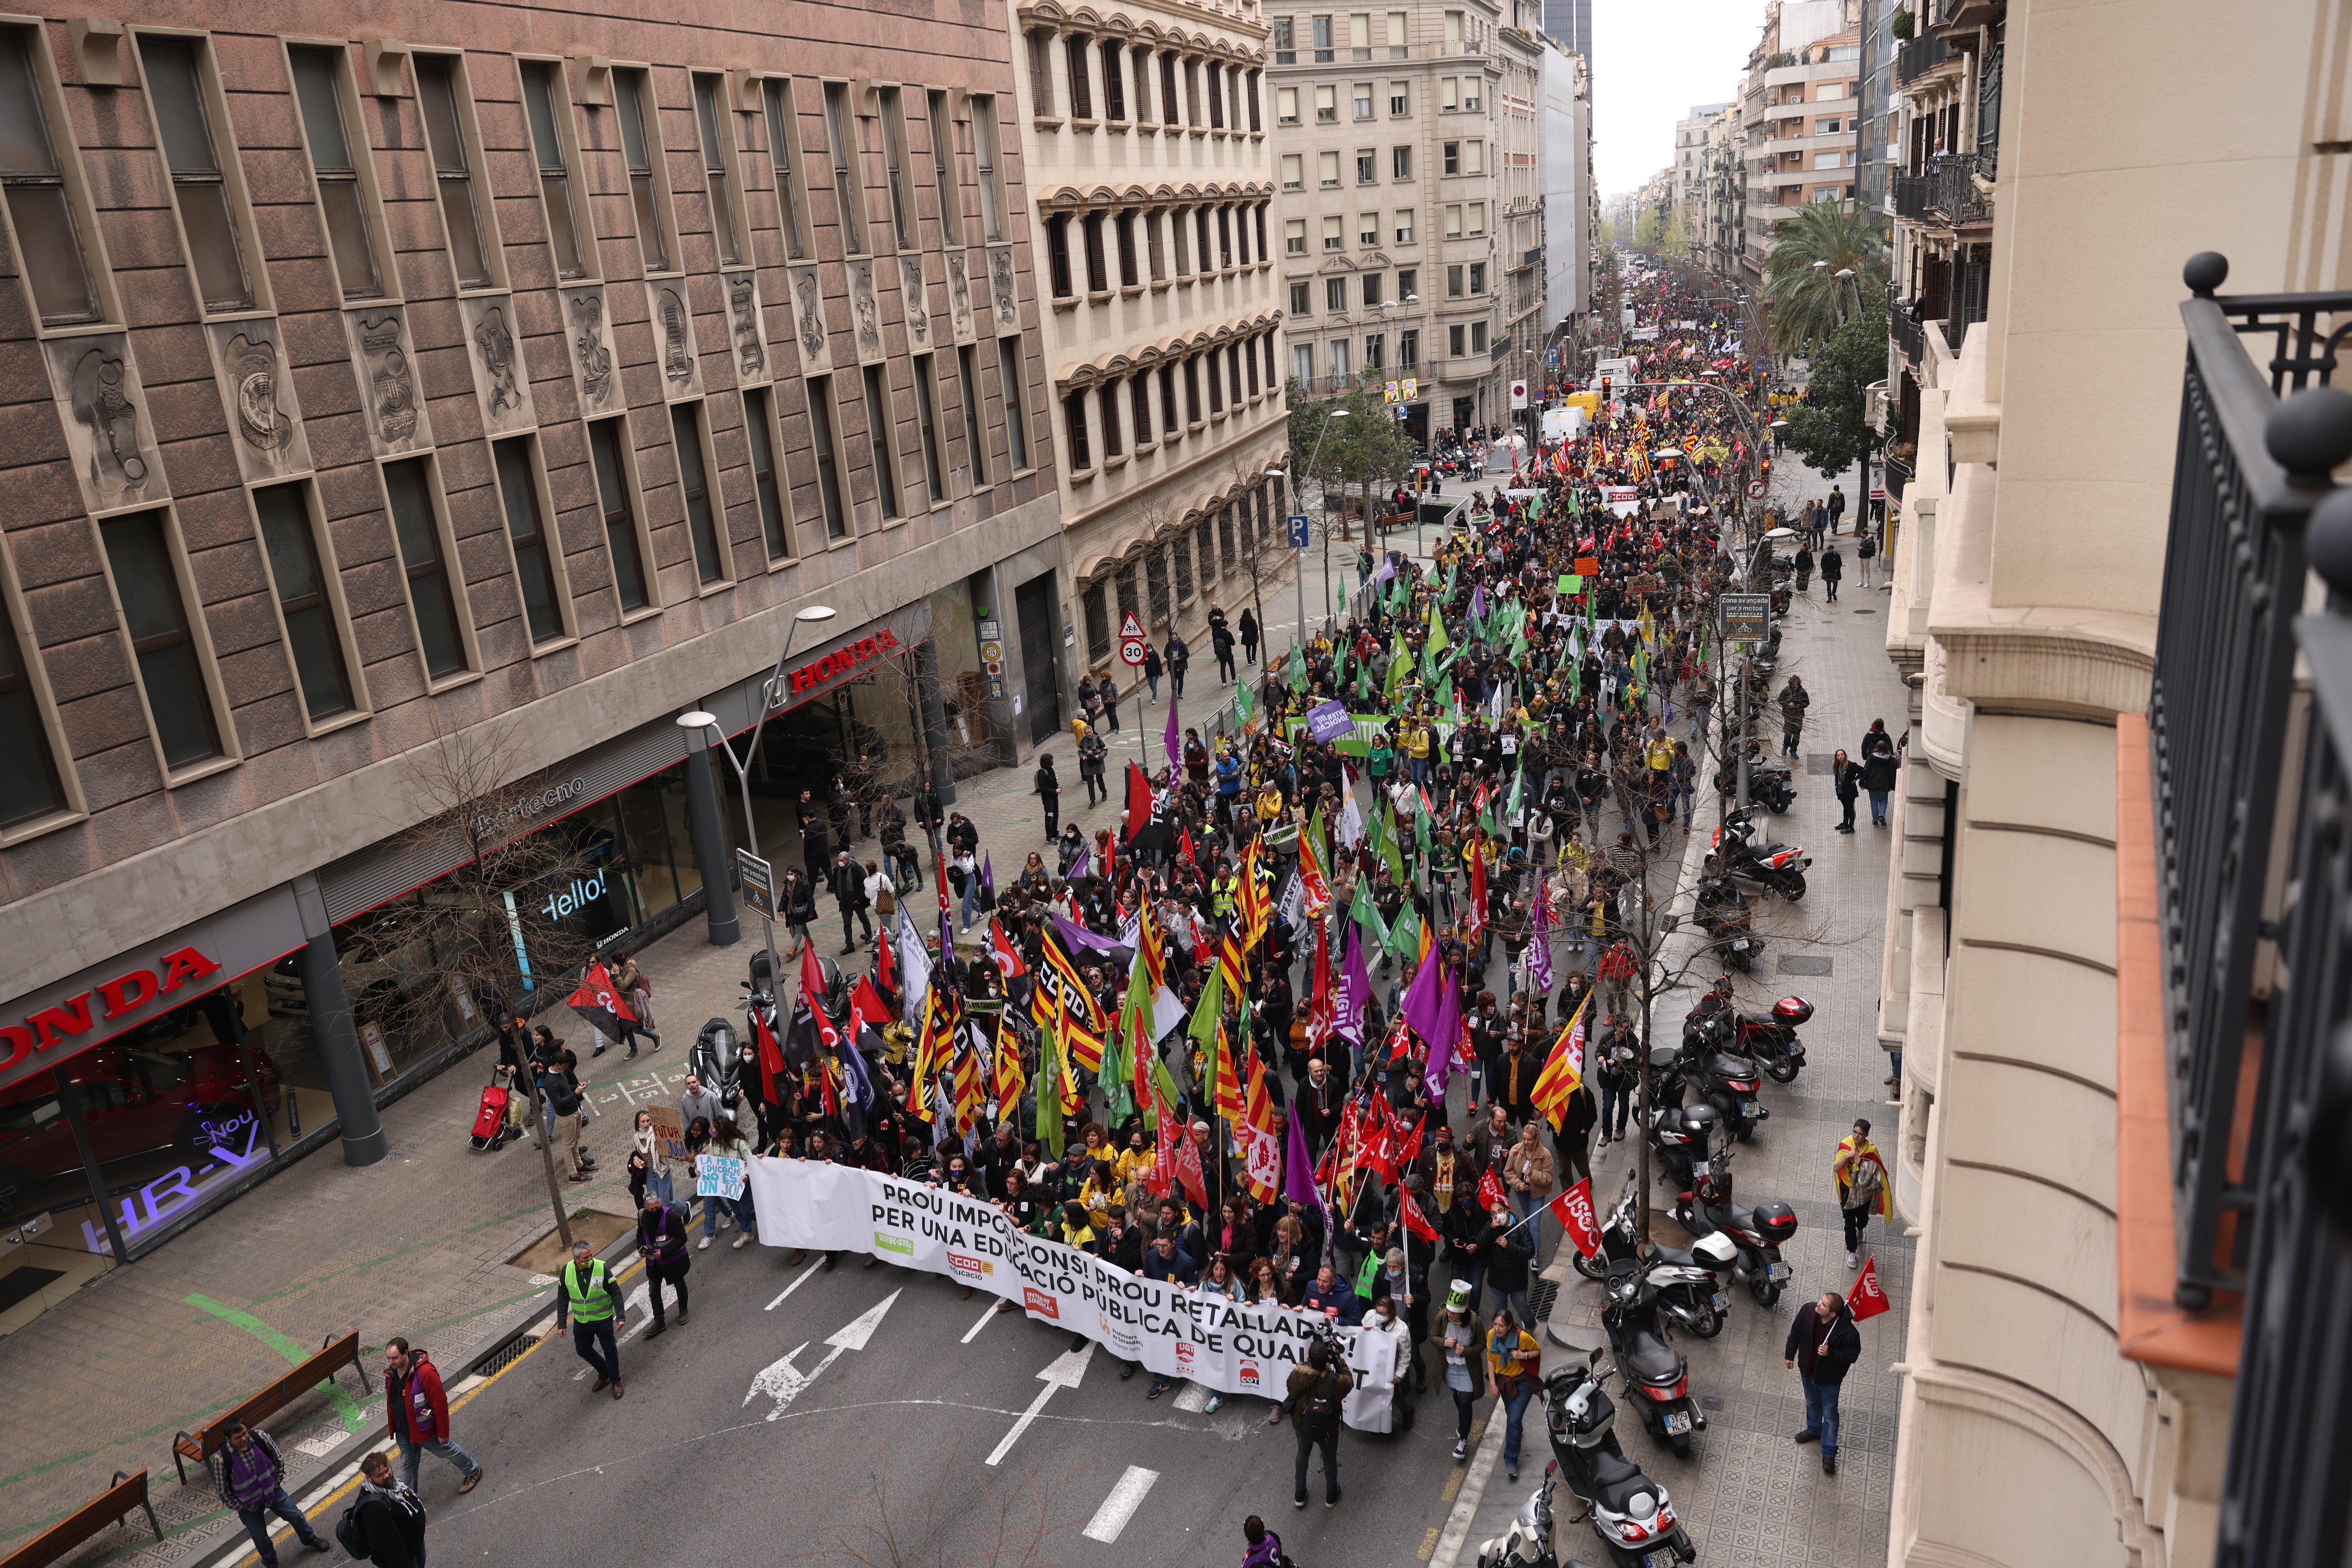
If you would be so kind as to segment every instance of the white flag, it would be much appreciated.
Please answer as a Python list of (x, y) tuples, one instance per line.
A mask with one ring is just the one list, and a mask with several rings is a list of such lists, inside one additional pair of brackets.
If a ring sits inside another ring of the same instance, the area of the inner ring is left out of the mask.
[(1353, 791), (1347, 791), (1344, 795), (1344, 805), (1339, 827), (1341, 840), (1351, 849), (1364, 838), (1364, 825)]
[(898, 952), (902, 973), (902, 1016), (908, 1024), (919, 1028), (927, 994), (931, 966), (923, 942), (902, 906), (900, 911)]

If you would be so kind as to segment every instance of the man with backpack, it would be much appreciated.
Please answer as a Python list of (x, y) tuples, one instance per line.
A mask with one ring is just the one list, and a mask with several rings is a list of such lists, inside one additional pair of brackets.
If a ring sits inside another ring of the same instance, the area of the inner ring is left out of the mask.
[(1330, 1342), (1318, 1339), (1310, 1349), (1307, 1363), (1294, 1368), (1288, 1376), (1286, 1397), (1268, 1416), (1270, 1425), (1289, 1413), (1297, 1437), (1294, 1507), (1304, 1508), (1307, 1501), (1307, 1474), (1311, 1452), (1320, 1447), (1328, 1508), (1335, 1508), (1342, 1496), (1337, 1475), (1336, 1447), (1341, 1419), (1342, 1403), (1353, 1379), (1343, 1364), (1334, 1370)]
[(312, 1552), (324, 1552), (331, 1550), (284, 1489), (285, 1465), (276, 1446), (267, 1434), (234, 1419), (228, 1428), (217, 1479), (217, 1491), (223, 1501), (235, 1510), (255, 1543), (264, 1568), (277, 1568), (278, 1560), (268, 1517), (273, 1512), (294, 1527), (298, 1537)]
[(449, 1409), (442, 1380), (425, 1351), (413, 1351), (405, 1338), (394, 1337), (387, 1342), (384, 1388), (387, 1399), (388, 1428), (403, 1457), (404, 1483), (413, 1490), (417, 1483), (423, 1452), (429, 1451), (457, 1466), (461, 1470), (460, 1494), (471, 1491), (480, 1481), (484, 1468), (451, 1438)]
[(345, 1510), (336, 1527), (336, 1538), (352, 1558), (373, 1563), (375, 1568), (425, 1568), (426, 1509), (412, 1489), (395, 1479), (388, 1452), (373, 1452), (362, 1459), (362, 1481), (356, 1500)]

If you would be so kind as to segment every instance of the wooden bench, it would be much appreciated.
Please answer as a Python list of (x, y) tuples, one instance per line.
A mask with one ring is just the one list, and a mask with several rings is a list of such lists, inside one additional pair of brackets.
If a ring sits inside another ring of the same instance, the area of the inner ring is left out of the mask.
[(183, 1485), (187, 1479), (183, 1460), (194, 1460), (205, 1466), (225, 1446), (228, 1431), (235, 1423), (258, 1424), (320, 1383), (333, 1381), (343, 1367), (353, 1369), (362, 1400), (372, 1393), (360, 1368), (358, 1337), (353, 1333), (328, 1338), (321, 1350), (234, 1408), (192, 1433), (176, 1432), (173, 1447), (175, 1469)]
[(47, 1568), (74, 1549), (94, 1538), (110, 1521), (120, 1527), (133, 1508), (143, 1510), (159, 1545), (164, 1537), (148, 1496), (148, 1472), (143, 1468), (131, 1476), (116, 1471), (107, 1491), (31, 1538), (0, 1560), (0, 1568)]

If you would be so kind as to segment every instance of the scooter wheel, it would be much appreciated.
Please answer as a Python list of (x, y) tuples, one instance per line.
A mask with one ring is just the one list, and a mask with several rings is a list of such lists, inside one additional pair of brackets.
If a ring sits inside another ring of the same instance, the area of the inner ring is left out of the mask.
[(1701, 1339), (1713, 1339), (1718, 1335), (1724, 1325), (1724, 1316), (1709, 1303), (1695, 1315), (1694, 1321), (1687, 1325), (1693, 1334)]
[(1751, 1292), (1761, 1306), (1769, 1309), (1775, 1306), (1781, 1294), (1782, 1286), (1780, 1281), (1757, 1279), (1750, 1279)]
[(1690, 1458), (1693, 1445), (1691, 1436), (1687, 1434), (1677, 1434), (1668, 1439), (1670, 1447), (1676, 1458), (1686, 1459)]
[(1791, 871), (1782, 874), (1778, 889), (1784, 899), (1791, 902), (1801, 900), (1807, 889), (1806, 879), (1801, 872)]
[(1572, 1252), (1570, 1261), (1577, 1273), (1586, 1279), (1600, 1281), (1606, 1278), (1606, 1256), (1591, 1258), (1586, 1258), (1580, 1249)]
[(1785, 1085), (1795, 1081), (1801, 1069), (1800, 1064), (1786, 1056), (1768, 1059), (1761, 1064), (1765, 1074), (1777, 1083)]

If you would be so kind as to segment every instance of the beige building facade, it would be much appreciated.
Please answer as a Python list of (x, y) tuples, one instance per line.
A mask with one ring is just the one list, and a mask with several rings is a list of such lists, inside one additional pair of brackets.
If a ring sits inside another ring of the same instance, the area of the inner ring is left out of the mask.
[[(2176, 1305), (2163, 1039), (2161, 984), (2124, 939), (2152, 904), (2145, 728), (2182, 401), (2184, 262), (2198, 251), (2226, 254), (2231, 293), (2344, 288), (2341, 102), (2345, 7), (2324, 0), (2260, 0), (2221, 18), (2183, 0), (2154, 0), (2092, 12), (2044, 0), (1961, 0), (1943, 5), (1899, 61), (1894, 349), (1897, 480), (1916, 468), (1893, 503), (1888, 653), (1916, 690), (1893, 823), (1901, 846), (1888, 888), (1879, 1040), (1899, 1055), (1901, 1121), (1891, 1139), (1898, 1215), (1919, 1237), (1895, 1481), (1889, 1568), (1981, 1564), (2198, 1568), (2213, 1562), (2240, 1338), (2236, 1297), (2223, 1289), (2191, 1311)], [(2239, 107), (2180, 154), (2165, 153), (2167, 110), (2223, 81)], [(1951, 267), (1979, 257), (1986, 285), (1972, 316), (1951, 289)], [(2121, 1156), (2139, 1122), (2153, 1120), (2153, 1161)], [(2131, 40), (2131, 69), (2116, 68), (2117, 38)]]
[(1012, 10), (1022, 153), (1036, 204), (1036, 249), (1068, 574), (1066, 613), (1077, 668), (1133, 678), (1117, 660), (1118, 632), (1129, 615), (1156, 637), (1204, 610), (1216, 584), (1279, 525), (1275, 484), (1265, 475), (1286, 447), (1270, 119), (1264, 94), (1267, 26), (1250, 0), (1233, 5), (1146, 0), (1099, 9), (1042, 1)]

